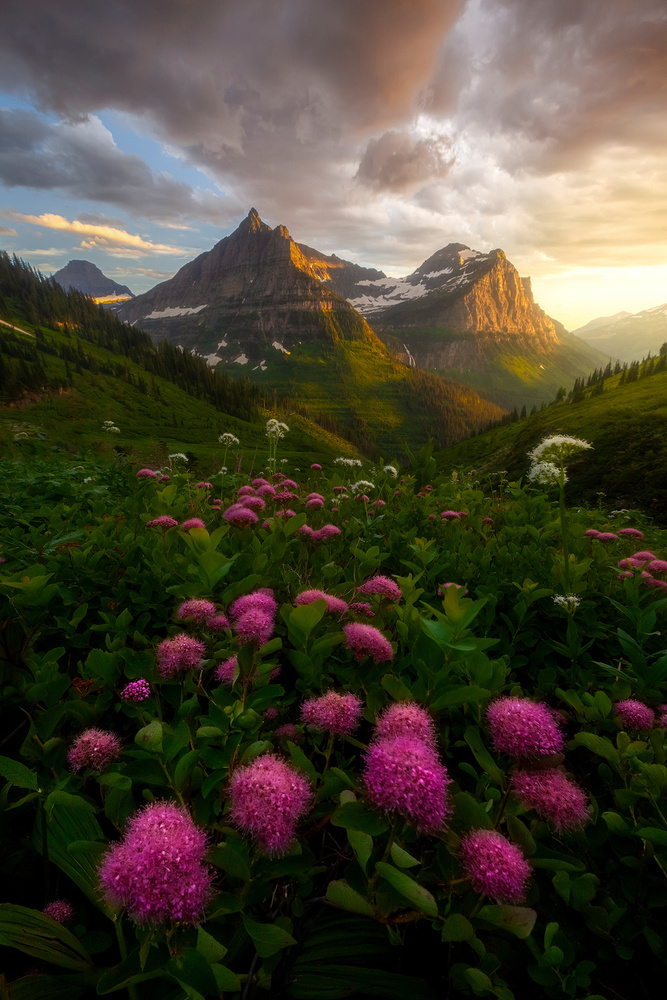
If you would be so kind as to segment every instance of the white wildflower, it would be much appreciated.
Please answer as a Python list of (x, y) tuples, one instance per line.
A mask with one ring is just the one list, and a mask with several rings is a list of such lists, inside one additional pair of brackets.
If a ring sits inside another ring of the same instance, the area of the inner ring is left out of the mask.
[(552, 462), (538, 462), (529, 469), (527, 474), (527, 478), (542, 485), (556, 485), (567, 482), (567, 475), (563, 472)]
[(591, 449), (592, 445), (585, 440), (564, 435), (555, 435), (546, 438), (527, 455), (534, 463), (542, 461), (551, 462), (563, 462), (581, 450)]
[(553, 597), (554, 604), (565, 608), (569, 611), (573, 611), (578, 607), (581, 602), (579, 598), (574, 595), (557, 595)]
[(398, 470), (394, 466), (390, 465), (385, 465), (382, 472), (389, 474), (395, 478), (398, 474)]
[(226, 448), (236, 445), (240, 445), (239, 439), (232, 434), (227, 432), (219, 436), (218, 441), (220, 443)]
[(359, 481), (351, 485), (350, 489), (354, 492), (360, 490), (363, 492), (374, 488), (374, 484), (371, 482), (363, 480), (359, 480)]
[(333, 464), (338, 464), (343, 465), (347, 467), (361, 467), (363, 462), (359, 461), (361, 460), (342, 457), (339, 457), (333, 460)]

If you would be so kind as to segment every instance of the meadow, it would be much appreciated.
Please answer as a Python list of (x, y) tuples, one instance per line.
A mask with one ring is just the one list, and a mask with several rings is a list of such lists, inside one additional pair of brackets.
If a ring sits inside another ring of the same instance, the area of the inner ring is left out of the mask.
[(188, 456), (173, 454), (157, 469), (126, 459), (3, 461), (1, 470), (2, 718), (0, 757), (3, 901), (0, 905), (1, 996), (17, 1000), (105, 995), (182, 997), (391, 998), (487, 996), (507, 1000), (536, 996), (590, 1000), (646, 997), (664, 965), (664, 906), (667, 901), (666, 734), (664, 620), (667, 607), (667, 535), (640, 512), (566, 508), (558, 486), (454, 473), (435, 475), (429, 446), (413, 457), (409, 472), (342, 457), (325, 465), (284, 457), (290, 434), (274, 418), (260, 463), (245, 464), (234, 434), (218, 443), (218, 462), (229, 470), (203, 481), (188, 469)]

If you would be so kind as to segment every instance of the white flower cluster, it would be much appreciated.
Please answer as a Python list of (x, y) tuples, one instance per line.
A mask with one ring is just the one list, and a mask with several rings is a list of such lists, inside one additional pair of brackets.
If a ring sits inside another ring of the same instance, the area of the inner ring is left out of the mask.
[(116, 426), (113, 420), (105, 420), (101, 429), (105, 432), (110, 433), (120, 433), (120, 429)]
[(556, 485), (567, 482), (567, 476), (565, 472), (561, 473), (560, 469), (552, 462), (538, 462), (531, 467), (527, 474), (527, 478), (542, 485)]
[(387, 473), (396, 478), (398, 474), (398, 470), (394, 466), (390, 465), (383, 466), (383, 472)]
[(565, 608), (569, 611), (573, 611), (578, 607), (581, 602), (579, 598), (574, 595), (557, 595), (553, 597), (554, 604)]
[(551, 462), (563, 462), (579, 451), (591, 449), (592, 445), (585, 440), (563, 435), (555, 435), (546, 438), (527, 455), (534, 463), (542, 461)]
[(339, 457), (333, 460), (333, 464), (343, 465), (347, 467), (361, 467), (362, 465), (361, 460), (342, 457)]
[(220, 443), (226, 448), (230, 447), (234, 445), (239, 445), (239, 439), (232, 434), (227, 432), (219, 436), (218, 441)]
[(273, 418), (267, 421), (266, 428), (266, 435), (271, 439), (275, 439), (275, 440), (283, 438), (289, 431), (289, 426)]
[(174, 453), (167, 456), (170, 462), (178, 461), (182, 461), (187, 464), (188, 460), (187, 456), (183, 453)]
[(371, 482), (363, 480), (359, 480), (359, 481), (351, 485), (352, 492), (356, 492), (360, 490), (363, 492), (374, 488), (374, 484)]

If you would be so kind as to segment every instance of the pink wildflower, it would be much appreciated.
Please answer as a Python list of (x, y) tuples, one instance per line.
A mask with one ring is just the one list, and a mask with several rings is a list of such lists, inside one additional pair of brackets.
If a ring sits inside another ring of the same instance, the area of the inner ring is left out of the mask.
[(590, 537), (593, 538), (598, 538), (600, 534), (600, 532), (596, 529), (589, 529), (584, 532), (584, 536)]
[(317, 600), (325, 600), (327, 612), (341, 615), (348, 611), (348, 605), (344, 600), (328, 594), (320, 590), (312, 589), (300, 593), (295, 599), (295, 605), (301, 605), (310, 604)]
[(231, 618), (236, 618), (250, 609), (256, 609), (274, 617), (277, 611), (278, 606), (273, 595), (273, 591), (268, 588), (262, 588), (249, 594), (243, 595), (235, 600), (229, 609), (229, 614)]
[(259, 477), (252, 481), (251, 485), (256, 489), (259, 487), (268, 486), (269, 484), (267, 479)]
[(222, 614), (216, 614), (207, 618), (205, 623), (207, 631), (218, 632), (230, 627), (230, 623), (226, 615)]
[(163, 678), (170, 679), (178, 673), (197, 668), (206, 652), (206, 648), (204, 643), (184, 633), (180, 633), (172, 638), (163, 640), (158, 646), (156, 651), (157, 659), (157, 669)]
[(230, 821), (243, 832), (251, 836), (260, 852), (272, 856), (280, 856), (286, 854), (294, 841), (296, 823), (309, 809), (312, 799), (312, 791), (307, 778), (275, 754), (267, 754), (256, 758), (250, 764), (240, 767), (234, 771), (229, 785)]
[(320, 510), (324, 507), (325, 501), (322, 499), (318, 499), (314, 498), (309, 500), (306, 500), (304, 506), (307, 508), (315, 510)]
[(302, 721), (316, 730), (328, 732), (333, 735), (350, 735), (359, 725), (363, 708), (363, 703), (357, 695), (350, 693), (340, 694), (334, 691), (329, 691), (323, 696), (306, 700), (301, 706), (301, 715)]
[(223, 513), (223, 518), (231, 524), (237, 527), (244, 528), (256, 523), (258, 519), (257, 514), (252, 510), (239, 504), (235, 504), (227, 508)]
[(146, 527), (155, 527), (166, 531), (170, 528), (178, 525), (177, 520), (168, 515), (161, 515), (156, 518), (146, 523)]
[(401, 600), (402, 596), (400, 588), (393, 580), (386, 576), (376, 575), (361, 586), (357, 588), (358, 593), (369, 595), (378, 595), (387, 598), (392, 601), (397, 602)]
[(194, 517), (182, 522), (181, 527), (182, 531), (183, 530), (189, 531), (198, 528), (205, 528), (205, 522), (199, 518)]
[(169, 482), (170, 480), (170, 476), (166, 474), (164, 474), (159, 476), (157, 481), (160, 483), (165, 482)]
[(334, 486), (333, 488), (333, 492), (339, 493), (348, 492), (347, 487), (343, 486)]
[(354, 622), (342, 627), (345, 635), (347, 648), (352, 650), (357, 660), (361, 661), (365, 656), (369, 655), (377, 662), (385, 662), (393, 659), (393, 650), (390, 643), (380, 631), (372, 626)]
[(177, 620), (184, 620), (190, 617), (196, 624), (202, 624), (209, 618), (216, 613), (216, 607), (211, 601), (204, 599), (190, 599), (182, 603), (178, 608), (176, 615)]
[(448, 510), (441, 512), (441, 519), (446, 520), (450, 520), (459, 519), (460, 516), (458, 512), (451, 510)]
[(636, 538), (642, 540), (645, 538), (644, 533), (638, 529), (629, 527), (631, 528), (624, 528), (619, 530), (618, 533), (619, 536), (624, 536), (630, 538)]
[(443, 829), (450, 810), (447, 789), (451, 779), (433, 747), (412, 736), (399, 736), (392, 740), (386, 739), (372, 743), (366, 754), (363, 777), (370, 802), (384, 812), (401, 816), (413, 825), (421, 834), (434, 833)]
[(89, 728), (79, 735), (75, 740), (69, 750), (67, 759), (70, 766), (74, 771), (87, 767), (99, 772), (103, 770), (111, 763), (120, 757), (122, 748), (120, 738), (113, 733), (96, 728)]
[(264, 715), (265, 719), (271, 721), (277, 718), (279, 714), (278, 709), (274, 706), (270, 706), (265, 710)]
[(240, 644), (245, 645), (252, 643), (260, 647), (270, 640), (274, 630), (274, 617), (258, 608), (250, 608), (235, 619), (233, 629)]
[(341, 530), (336, 526), (332, 524), (327, 524), (314, 532), (313, 537), (315, 541), (323, 541), (341, 534)]
[(660, 559), (654, 559), (648, 563), (648, 570), (654, 573), (661, 574), (667, 573), (667, 561)]
[(321, 471), (322, 467), (320, 464), (316, 463), (312, 463), (310, 467), (312, 469), (317, 471)]
[(601, 542), (605, 542), (613, 540), (618, 540), (618, 535), (614, 533), (610, 532), (602, 532), (597, 534), (597, 540)]
[(657, 559), (655, 555), (652, 551), (648, 550), (643, 550), (632, 554), (632, 556), (630, 557), (643, 563), (647, 563), (651, 561)]
[(136, 476), (138, 478), (158, 478), (158, 473), (148, 468), (144, 468), (137, 471)]
[(297, 531), (298, 534), (311, 539), (314, 539), (315, 533), (314, 529), (308, 525), (303, 524)]
[(427, 711), (415, 702), (397, 702), (384, 709), (377, 718), (375, 725), (375, 740), (379, 742), (383, 740), (392, 740), (399, 736), (409, 736), (433, 747), (436, 741), (436, 732), (433, 720)]
[(276, 729), (274, 734), (277, 739), (284, 739), (296, 743), (300, 741), (300, 737), (296, 727), (294, 724), (288, 723), (282, 725)]
[(140, 679), (129, 682), (127, 685), (120, 693), (120, 698), (125, 701), (133, 703), (139, 703), (150, 697), (150, 684), (144, 679)]
[(667, 704), (663, 704), (658, 707), (658, 715), (656, 720), (656, 724), (663, 729), (667, 729)]
[(628, 699), (617, 702), (614, 707), (615, 712), (624, 728), (635, 730), (648, 730), (654, 725), (655, 719), (655, 713), (651, 708), (640, 702), (634, 699)]
[(212, 873), (204, 863), (206, 848), (206, 833), (196, 826), (185, 809), (166, 802), (155, 802), (144, 807), (129, 820), (123, 840), (112, 845), (105, 855), (99, 869), (100, 884), (106, 901), (115, 907), (125, 906), (131, 919), (140, 924), (158, 925), (170, 919), (187, 924), (199, 924), (212, 897)]
[(236, 671), (238, 661), (237, 656), (232, 656), (232, 657), (223, 662), (216, 668), (215, 677), (219, 682), (232, 686), (234, 682), (234, 675)]
[(550, 823), (557, 833), (562, 834), (582, 827), (589, 820), (588, 797), (581, 787), (569, 779), (562, 768), (549, 768), (544, 770), (515, 772), (512, 778), (512, 788), (519, 801), (525, 806), (535, 810), (540, 817)]
[(349, 605), (349, 611), (358, 615), (363, 615), (367, 617), (374, 617), (375, 615), (370, 604), (362, 602), (354, 602)]
[(257, 496), (264, 498), (268, 497), (272, 499), (276, 498), (276, 488), (269, 484), (260, 486), (257, 490)]
[(464, 584), (459, 584), (451, 581), (443, 584), (439, 587), (437, 592), (439, 597), (445, 597), (447, 591), (450, 587), (454, 587), (458, 591), (463, 591), (462, 597), (468, 593), (468, 589), (466, 588)]
[(240, 506), (258, 512), (265, 509), (266, 504), (263, 498), (255, 495), (256, 496), (244, 496), (239, 502)]
[[(633, 569), (640, 568), (646, 564), (643, 560), (639, 560), (634, 557), (628, 557), (627, 559), (623, 559), (618, 562), (619, 568), (626, 569)], [(629, 576), (633, 575), (630, 572), (628, 575)]]
[(209, 482), (205, 481), (201, 481), (195, 484), (195, 488), (201, 488), (209, 490), (213, 489), (213, 485)]
[(255, 495), (255, 490), (252, 486), (244, 485), (238, 489), (237, 494), (238, 497), (249, 496)]
[(462, 839), (459, 852), (460, 863), (475, 892), (490, 896), (501, 903), (521, 903), (525, 897), (527, 883), (531, 874), (531, 867), (524, 857), (520, 849), (501, 834), (493, 830), (483, 829), (470, 832)]
[[(276, 492), (275, 500), (282, 504), (287, 504), (295, 500), (299, 500), (298, 494), (293, 493), (289, 490), (281, 488), (282, 489), (277, 493)], [(282, 487), (285, 484), (281, 484)]]
[(322, 494), (315, 492), (311, 492), (306, 496), (305, 500), (310, 500), (315, 499), (320, 501), (325, 502), (325, 498)]
[(536, 756), (560, 753), (564, 747), (564, 740), (557, 722), (549, 708), (545, 704), (518, 697), (503, 697), (492, 701), (487, 710), (487, 719), (496, 751), (521, 760)]
[(69, 902), (65, 900), (54, 900), (43, 909), (43, 914), (49, 917), (58, 923), (64, 925), (70, 922), (74, 914), (73, 908)]

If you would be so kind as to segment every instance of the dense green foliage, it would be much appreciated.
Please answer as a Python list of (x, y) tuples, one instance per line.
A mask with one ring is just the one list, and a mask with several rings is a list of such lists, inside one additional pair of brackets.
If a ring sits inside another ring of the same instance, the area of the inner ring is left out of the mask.
[[(0, 943), (12, 997), (87, 996), (121, 990), (136, 998), (158, 994), (164, 998), (272, 995), (288, 998), (478, 996), (637, 1000), (655, 986), (665, 959), (663, 915), (667, 901), (666, 732), (658, 723), (642, 730), (622, 726), (615, 704), (631, 697), (657, 710), (666, 700), (665, 591), (644, 585), (639, 572), (619, 579), (618, 561), (641, 546), (667, 557), (666, 535), (635, 511), (608, 518), (592, 510), (570, 511), (564, 550), (562, 519), (551, 495), (496, 477), (435, 476), (431, 447), (425, 447), (402, 479), (388, 469), (359, 468), (356, 489), (343, 463), (307, 473), (280, 466), (299, 483), (290, 502), (294, 515), (279, 516), (270, 501), (255, 527), (235, 528), (214, 508), (212, 495), (231, 503), (258, 468), (216, 478), (211, 491), (173, 469), (170, 482), (139, 477), (126, 465), (42, 467), (4, 463), (0, 471), (3, 615), (0, 637), (3, 735), (0, 800), (4, 901), (0, 906)], [(181, 803), (208, 834), (207, 860), (215, 872), (215, 895), (200, 926), (135, 924), (100, 894), (97, 871), (101, 857), (139, 807), (156, 799)], [(441, 829), (421, 835), (402, 813), (387, 814), (373, 806), (362, 774), (378, 713), (391, 704), (423, 705), (436, 725), (438, 755), (449, 771), (449, 818)], [(494, 746), (485, 716), (489, 703), (506, 694), (542, 702), (558, 713), (566, 738), (564, 766), (589, 797), (589, 822), (562, 833), (511, 792), (515, 763)], [(309, 780), (315, 797), (287, 854), (269, 857), (231, 820), (229, 780), (241, 767), (275, 751)], [(532, 870), (525, 900), (508, 903), (475, 892), (460, 864), (460, 841), (469, 831), (495, 828), (519, 847)], [(234, 627), (215, 630), (176, 615), (180, 601), (205, 597), (226, 613), (238, 596), (270, 588), (279, 606), (272, 637), (262, 646), (242, 645)], [(331, 689), (354, 693), (363, 700), (363, 722), (351, 735), (332, 738), (302, 723), (300, 704)], [(71, 769), (67, 750), (89, 726), (116, 732), (123, 752), (100, 771)], [(186, 632), (206, 644), (201, 666), (167, 678), (157, 669), (156, 648), (165, 638)], [(353, 621), (373, 624), (392, 645), (391, 660), (356, 659), (341, 628)], [(325, 600), (297, 606), (296, 597), (308, 587), (371, 605), (375, 615), (328, 613)], [(399, 584), (401, 600), (363, 595), (357, 588), (380, 572)], [(71, 901), (75, 918), (66, 928), (40, 912), (54, 896)], [(148, 680), (152, 695), (137, 706), (119, 699), (119, 691), (137, 677)], [(341, 532), (317, 544), (299, 529), (334, 522)], [(231, 685), (215, 680), (215, 669), (235, 653), (239, 663)], [(583, 534), (592, 527), (617, 535), (603, 543)], [(325, 497), (322, 510), (305, 505), (312, 490)], [(644, 532), (640, 541), (617, 536), (624, 526)], [(174, 527), (148, 526), (164, 514), (174, 517)], [(572, 479), (583, 473), (592, 451), (570, 470)], [(206, 528), (177, 526), (197, 515)], [(557, 602), (570, 578), (570, 605)]]

